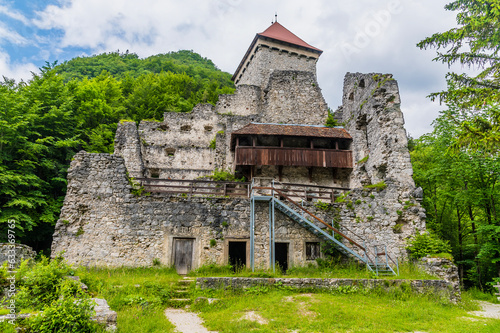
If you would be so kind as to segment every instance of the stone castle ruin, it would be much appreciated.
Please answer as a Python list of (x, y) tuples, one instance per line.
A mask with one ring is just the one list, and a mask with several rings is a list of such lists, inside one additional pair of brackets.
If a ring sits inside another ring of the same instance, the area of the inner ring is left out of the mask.
[[(276, 22), (265, 31), (256, 35), (233, 77), (236, 87), (234, 95), (220, 95), (217, 105), (198, 105), (189, 113), (165, 113), (163, 122), (143, 121), (137, 126), (134, 122), (120, 122), (117, 129), (114, 154), (90, 154), (82, 151), (75, 156), (68, 173), (67, 195), (55, 230), (52, 251), (54, 255), (63, 251), (67, 260), (78, 265), (147, 266), (155, 262), (176, 266), (180, 274), (208, 263), (237, 263), (251, 267), (267, 268), (277, 261), (282, 268), (309, 263), (322, 256), (321, 243), (329, 243), (358, 260), (368, 263), (381, 254), (390, 253), (392, 258), (405, 257), (405, 239), (425, 229), (425, 214), (419, 203), (421, 193), (414, 184), (397, 83), (391, 75), (349, 73), (345, 76), (342, 106), (334, 113), (341, 127), (323, 127), (328, 115), (328, 108), (316, 79), (316, 64), (322, 51), (308, 44)], [(247, 179), (247, 183), (213, 182), (206, 180), (216, 170), (227, 170)]]

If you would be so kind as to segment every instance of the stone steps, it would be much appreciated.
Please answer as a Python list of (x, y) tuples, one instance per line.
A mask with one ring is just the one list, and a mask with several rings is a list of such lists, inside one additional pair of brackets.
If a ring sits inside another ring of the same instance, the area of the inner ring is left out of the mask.
[(173, 290), (172, 298), (168, 302), (168, 306), (175, 308), (180, 308), (192, 304), (193, 300), (189, 298), (190, 294), (190, 290), (193, 283), (195, 283), (195, 279), (187, 277), (182, 277), (184, 278), (179, 280), (173, 285)]

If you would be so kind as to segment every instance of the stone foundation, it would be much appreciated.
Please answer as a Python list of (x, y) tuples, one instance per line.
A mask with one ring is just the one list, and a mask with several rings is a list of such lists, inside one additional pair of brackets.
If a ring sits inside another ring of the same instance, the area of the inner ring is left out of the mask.
[(336, 279), (332, 278), (328, 279), (314, 278), (256, 278), (222, 277), (205, 277), (196, 279), (196, 284), (199, 289), (245, 289), (257, 286), (273, 286), (277, 285), (281, 286), (290, 287), (299, 290), (309, 290), (313, 289), (326, 290), (334, 290), (340, 287), (349, 286), (370, 290), (381, 289), (389, 292), (392, 290), (404, 289), (407, 285), (413, 292), (420, 294), (430, 294), (447, 298), (456, 303), (456, 298), (452, 291), (453, 287), (450, 282), (442, 280), (393, 280), (371, 279)]

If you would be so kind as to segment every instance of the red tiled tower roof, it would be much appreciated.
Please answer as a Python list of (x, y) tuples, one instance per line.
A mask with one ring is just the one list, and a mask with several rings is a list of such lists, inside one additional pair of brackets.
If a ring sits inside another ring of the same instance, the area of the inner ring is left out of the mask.
[(249, 57), (252, 50), (256, 44), (259, 39), (263, 40), (267, 39), (277, 41), (275, 42), (287, 44), (294, 46), (299, 49), (304, 49), (311, 52), (315, 54), (319, 57), (323, 51), (307, 43), (291, 32), (276, 21), (263, 32), (261, 33), (257, 33), (254, 38), (245, 55), (241, 61), (239, 65), (232, 78), (232, 80), (236, 82), (237, 76), (243, 66), (245, 62)]
[(265, 37), (292, 44), (298, 46), (314, 50), (319, 52), (323, 52), (323, 51), (307, 43), (294, 34), (277, 22), (275, 22), (263, 32), (256, 35), (260, 36)]

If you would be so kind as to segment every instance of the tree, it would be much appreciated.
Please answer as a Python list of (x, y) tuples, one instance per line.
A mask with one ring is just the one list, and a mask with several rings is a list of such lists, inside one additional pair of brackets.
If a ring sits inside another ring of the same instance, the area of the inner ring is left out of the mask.
[(447, 108), (434, 123), (434, 131), (417, 142), (417, 147), (412, 153), (417, 184), (424, 188), (424, 205), (427, 209), (429, 225), (452, 244), (454, 257), (458, 259), (462, 274), (473, 284), (480, 286), (495, 276), (500, 276), (500, 219), (497, 212), (500, 207), (498, 203), (500, 172), (500, 0), (457, 0), (445, 5), (446, 10), (457, 11), (457, 27), (442, 33), (436, 33), (417, 44), (420, 49), (434, 47), (439, 51), (435, 59), (448, 65), (459, 64), (471, 68), (473, 74), (449, 72), (446, 76), (448, 86), (447, 90), (430, 94), (430, 99), (446, 103)]
[(454, 106), (445, 115), (454, 122), (458, 130), (456, 144), (478, 150), (498, 152), (500, 144), (500, 28), (500, 0), (456, 0), (444, 6), (446, 10), (458, 11), (457, 16), (458, 27), (449, 30), (443, 33), (437, 33), (421, 41), (417, 46), (421, 48), (435, 47), (439, 50), (446, 49), (444, 53), (439, 51), (434, 61), (440, 61), (448, 65), (457, 63), (475, 69), (475, 75), (461, 74), (451, 72), (447, 74), (448, 90), (434, 93), (430, 97)]

